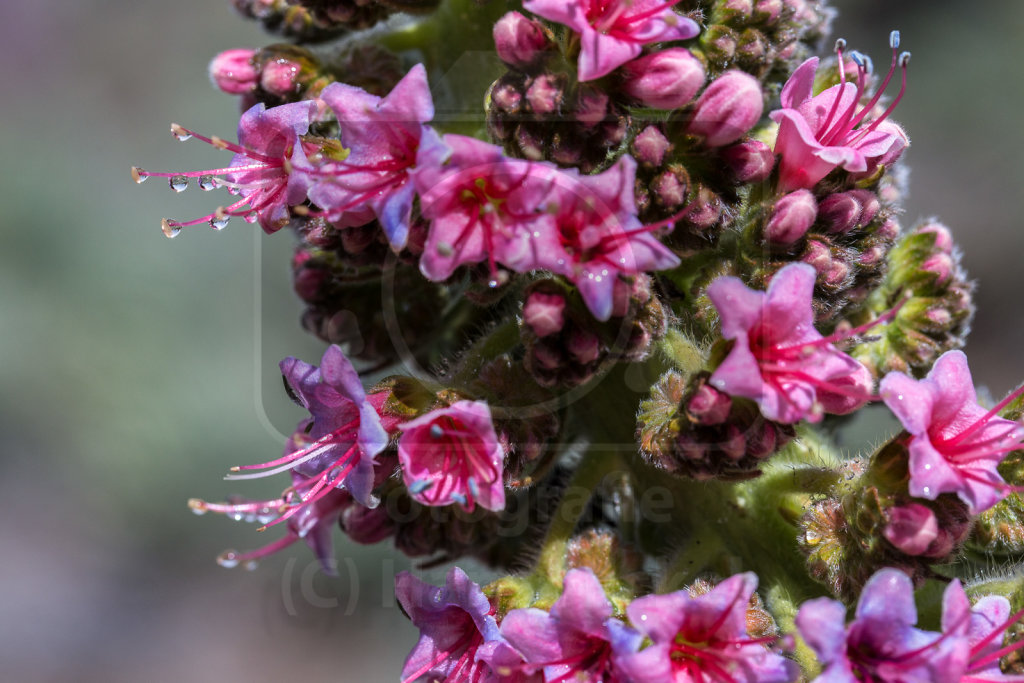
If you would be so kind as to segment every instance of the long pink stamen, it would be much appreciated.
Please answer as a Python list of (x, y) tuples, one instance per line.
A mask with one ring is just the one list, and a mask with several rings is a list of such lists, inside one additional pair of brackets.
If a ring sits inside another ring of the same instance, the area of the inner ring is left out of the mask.
[(1024, 394), (1024, 384), (1002, 400), (994, 407), (965, 430), (949, 439), (939, 441), (936, 445), (944, 447), (954, 446), (970, 436), (982, 428), (995, 416), (1010, 403)]
[[(843, 115), (824, 135), (819, 138), (820, 142), (824, 145), (829, 145), (837, 139), (846, 134), (849, 130), (849, 123), (856, 113), (858, 103), (862, 97), (866, 86), (867, 78), (867, 66), (862, 57), (858, 56), (858, 61), (857, 65), (858, 73), (856, 85), (856, 92), (852, 101), (845, 111)], [(842, 97), (842, 91), (838, 95)]]

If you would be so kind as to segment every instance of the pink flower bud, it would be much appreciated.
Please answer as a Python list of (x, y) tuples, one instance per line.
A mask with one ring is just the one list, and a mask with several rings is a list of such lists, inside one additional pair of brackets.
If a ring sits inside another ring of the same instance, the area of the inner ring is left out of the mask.
[(564, 297), (556, 294), (547, 294), (540, 292), (534, 292), (528, 297), (523, 310), (523, 320), (538, 337), (544, 337), (561, 331), (564, 325), (564, 312), (566, 304)]
[(948, 282), (951, 278), (955, 270), (955, 264), (951, 255), (946, 253), (941, 252), (932, 255), (925, 259), (921, 266), (922, 270), (936, 275), (936, 284), (940, 285)]
[(549, 47), (549, 42), (539, 23), (526, 17), (520, 13), (514, 11), (506, 14), (495, 24), (493, 31), (494, 41), (499, 58), (506, 63), (514, 67), (525, 67), (535, 61), (541, 53)]
[(948, 228), (940, 223), (934, 222), (929, 222), (915, 231), (921, 234), (932, 234), (934, 237), (934, 247), (943, 252), (948, 254), (952, 252), (954, 245), (954, 241), (951, 233)]
[(730, 168), (735, 179), (742, 183), (757, 183), (766, 180), (770, 175), (775, 163), (775, 157), (771, 148), (766, 144), (757, 140), (747, 140), (721, 150), (721, 157)]
[(809, 240), (801, 257), (801, 261), (810, 265), (815, 268), (816, 272), (820, 275), (828, 271), (833, 261), (830, 249), (823, 243), (817, 240)]
[(232, 49), (220, 53), (210, 62), (209, 73), (212, 83), (223, 92), (236, 95), (248, 93), (256, 86), (258, 76), (256, 67), (253, 61), (256, 51), (249, 49)]
[(260, 79), (260, 86), (269, 93), (283, 97), (295, 93), (298, 85), (298, 78), (301, 72), (301, 64), (285, 59), (277, 59), (264, 64)]
[(593, 88), (581, 88), (577, 97), (576, 119), (587, 128), (591, 128), (604, 120), (608, 115), (608, 108), (609, 98), (607, 94)]
[(856, 227), (859, 221), (863, 208), (856, 196), (849, 192), (831, 194), (822, 200), (819, 210), (819, 216), (829, 232), (836, 234), (844, 234)]
[(600, 341), (595, 334), (587, 330), (580, 328), (574, 328), (570, 333), (568, 348), (569, 352), (576, 360), (582, 364), (587, 364), (596, 361), (600, 356)]
[(563, 97), (563, 89), (558, 76), (543, 74), (533, 80), (527, 91), (526, 97), (534, 113), (543, 115), (552, 114), (560, 109)]
[(878, 214), (881, 209), (881, 204), (877, 195), (869, 190), (859, 189), (848, 191), (858, 201), (862, 208), (861, 214), (857, 222), (858, 227), (864, 227), (871, 223)]
[(817, 215), (817, 203), (812, 192), (806, 189), (801, 189), (787, 194), (777, 201), (765, 229), (765, 239), (770, 243), (781, 246), (789, 246), (804, 236), (815, 220)]
[(736, 141), (749, 131), (760, 120), (763, 110), (763, 96), (760, 84), (753, 76), (738, 70), (728, 70), (712, 82), (701, 95), (696, 104), (693, 118), (688, 128), (689, 133), (703, 137), (705, 145), (712, 147), (720, 147)]
[(657, 167), (662, 164), (665, 156), (671, 147), (671, 143), (657, 126), (651, 125), (643, 129), (633, 140), (633, 155), (639, 163)]
[(704, 84), (706, 76), (703, 64), (685, 48), (671, 48), (639, 58), (628, 63), (621, 69), (624, 75), (623, 90), (629, 95), (647, 106), (668, 110), (680, 108), (689, 103)]
[(906, 554), (915, 556), (924, 554), (939, 535), (938, 523), (934, 513), (926, 506), (916, 503), (912, 503), (907, 505), (893, 508), (889, 511), (889, 522), (883, 530), (884, 537), (897, 548)]
[(688, 186), (678, 175), (671, 170), (666, 170), (665, 172), (656, 177), (652, 184), (652, 189), (659, 203), (663, 206), (669, 208), (673, 208), (681, 206), (685, 203)]
[(755, 5), (754, 10), (754, 16), (756, 20), (769, 24), (773, 23), (778, 20), (784, 8), (783, 0), (758, 0)]
[(708, 384), (702, 384), (687, 404), (687, 412), (698, 420), (699, 424), (706, 425), (721, 424), (728, 418), (732, 404), (731, 398)]
[(737, 461), (742, 459), (746, 454), (746, 438), (743, 432), (735, 425), (727, 425), (726, 427), (723, 441), (718, 445), (719, 449), (729, 458)]

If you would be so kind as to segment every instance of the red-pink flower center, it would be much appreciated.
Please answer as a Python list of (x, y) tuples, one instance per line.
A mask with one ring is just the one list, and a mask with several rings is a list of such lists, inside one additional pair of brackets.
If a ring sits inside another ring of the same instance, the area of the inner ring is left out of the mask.
[(644, 11), (629, 13), (634, 3), (630, 0), (592, 0), (587, 4), (586, 15), (587, 21), (599, 32), (624, 41), (642, 43), (649, 42), (637, 38), (633, 35), (638, 29), (636, 24), (659, 15), (679, 2), (679, 0), (671, 0), (655, 5)]
[(493, 455), (482, 437), (471, 430), (459, 419), (449, 416), (442, 416), (431, 422), (429, 427), (422, 427), (411, 434), (412, 441), (410, 445), (419, 466), (429, 471), (426, 479), (417, 483), (417, 488), (422, 487), (420, 495), (429, 505), (445, 505), (451, 500), (458, 500), (468, 510), (472, 512), (479, 497), (479, 486), (493, 484), (500, 476), (499, 467), (493, 462)]

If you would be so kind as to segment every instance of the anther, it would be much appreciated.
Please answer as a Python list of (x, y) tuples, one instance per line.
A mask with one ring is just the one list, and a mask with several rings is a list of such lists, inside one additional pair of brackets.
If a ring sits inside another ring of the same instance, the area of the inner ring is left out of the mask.
[(134, 166), (131, 169), (131, 176), (134, 181), (138, 184), (145, 182), (149, 177), (146, 171), (138, 167)]
[(176, 123), (172, 123), (170, 128), (172, 133), (179, 141), (183, 141), (187, 140), (192, 137), (192, 133), (183, 127)]
[(899, 58), (899, 63), (902, 68), (906, 68), (910, 62), (911, 56), (911, 52), (902, 52)]
[(891, 48), (895, 50), (899, 48), (900, 42), (900, 30), (893, 30), (890, 34), (890, 39), (889, 43)]
[(839, 52), (844, 51), (847, 46), (847, 42), (844, 38), (840, 38), (835, 41), (835, 47), (834, 51)]

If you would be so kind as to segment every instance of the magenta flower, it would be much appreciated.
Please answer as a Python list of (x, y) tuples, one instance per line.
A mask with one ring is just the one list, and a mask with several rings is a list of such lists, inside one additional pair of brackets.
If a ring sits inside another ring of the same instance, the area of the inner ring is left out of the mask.
[(233, 472), (253, 470), (267, 470), (263, 472), (227, 475), (229, 479), (247, 479), (265, 477), (279, 472), (292, 470), (303, 477), (316, 478), (316, 483), (307, 489), (275, 523), (289, 519), (336, 488), (346, 488), (358, 502), (369, 507), (375, 506), (377, 501), (372, 492), (374, 483), (374, 458), (387, 444), (388, 438), (375, 407), (368, 401), (357, 373), (339, 347), (332, 345), (324, 352), (319, 369), (295, 358), (288, 358), (281, 362), (281, 369), (287, 385), (297, 403), (309, 410), (313, 419), (307, 431), (310, 444), (271, 462), (232, 468)]
[(172, 123), (172, 132), (181, 140), (194, 137), (221, 149), (236, 153), (229, 167), (182, 173), (155, 173), (133, 167), (132, 174), (138, 183), (151, 176), (169, 178), (170, 186), (180, 192), (186, 188), (190, 178), (195, 178), (203, 190), (226, 187), (233, 194), (241, 195), (241, 199), (206, 216), (184, 222), (165, 219), (161, 226), (167, 237), (176, 237), (182, 228), (206, 222), (218, 230), (225, 228), (231, 216), (243, 216), (248, 223), (258, 221), (266, 233), (272, 233), (287, 225), (290, 219), (290, 208), (303, 203), (311, 183), (310, 166), (302, 137), (307, 132), (316, 112), (316, 104), (312, 102), (296, 102), (266, 109), (261, 103), (244, 112), (239, 122), (237, 145), (218, 138), (208, 138)]
[(668, 269), (680, 264), (679, 258), (650, 233), (663, 225), (644, 226), (638, 219), (634, 196), (636, 163), (630, 156), (624, 156), (611, 168), (601, 174), (588, 176), (569, 171), (560, 174), (553, 211), (557, 242), (540, 251), (539, 266), (563, 275), (576, 284), (585, 302), (597, 320), (606, 320), (611, 316), (613, 307), (613, 291), (620, 275), (633, 275), (646, 271)]
[[(794, 263), (779, 270), (772, 279), (766, 292), (752, 290), (735, 277), (720, 277), (708, 287), (708, 295), (719, 313), (723, 338), (734, 342), (726, 358), (710, 377), (711, 384), (722, 392), (755, 400), (765, 417), (776, 422), (793, 423), (803, 419), (819, 421), (822, 413), (845, 414), (855, 410), (871, 399), (872, 377), (865, 367), (833, 346), (838, 336), (824, 337), (815, 329), (811, 304), (816, 274), (808, 264)], [(857, 329), (846, 334), (850, 337), (864, 330)]]
[[(277, 499), (259, 501), (231, 499), (226, 503), (211, 503), (196, 499), (189, 500), (189, 506), (197, 515), (212, 512), (225, 515), (237, 521), (257, 522), (266, 525), (279, 518), (293, 506), (298, 506), (297, 511), (287, 519), (287, 532), (285, 536), (258, 549), (242, 553), (228, 549), (218, 557), (218, 563), (227, 568), (240, 566), (251, 568), (262, 559), (279, 551), (302, 539), (307, 543), (320, 563), (324, 572), (333, 576), (337, 574), (333, 551), (333, 530), (344, 512), (356, 504), (349, 492), (342, 489), (329, 489), (325, 494), (306, 504), (301, 503), (302, 498), (318, 483), (316, 477), (306, 477), (292, 471), (293, 486)], [(285, 456), (301, 450), (310, 442), (306, 430), (312, 424), (309, 419), (302, 421), (287, 443), (284, 452)]]
[(940, 634), (915, 628), (917, 618), (912, 581), (898, 569), (887, 568), (876, 572), (864, 586), (858, 603), (855, 621), (845, 626), (846, 607), (837, 601), (826, 598), (811, 600), (802, 605), (796, 617), (796, 624), (801, 636), (818, 657), (825, 670), (814, 680), (820, 683), (855, 683), (859, 681), (873, 681), (879, 683), (903, 683), (913, 681), (936, 683), (954, 683), (958, 681), (968, 659), (969, 644), (966, 637), (953, 633)]
[(457, 503), (470, 512), (478, 504), (487, 509), (500, 511), (505, 505), (505, 493), (503, 477), (504, 453), (495, 433), (489, 409), (485, 401), (459, 401), (448, 407), (431, 411), (399, 426), (403, 433), (398, 443), (398, 454), (407, 488), (414, 499), (426, 505), (441, 506)]
[(959, 580), (953, 580), (943, 594), (942, 628), (944, 633), (967, 638), (969, 646), (969, 657), (958, 681), (965, 683), (1024, 681), (1024, 676), (1002, 674), (999, 664), (1000, 659), (1024, 646), (1024, 639), (1005, 647), (1002, 646), (1003, 637), (1009, 628), (1024, 618), (1024, 610), (1010, 616), (1010, 602), (1003, 596), (992, 595), (984, 596), (972, 607)]
[(515, 661), (518, 657), (504, 641), (494, 617), (495, 611), (479, 587), (457, 566), (448, 572), (443, 589), (427, 584), (405, 571), (396, 577), (396, 596), (402, 608), (415, 626), (421, 630), (420, 639), (405, 661), (401, 676), (402, 683), (409, 683), (423, 679), (431, 681), (470, 681), (484, 683), (504, 683), (517, 678), (498, 677), (486, 660)]
[(894, 412), (909, 434), (909, 491), (912, 495), (933, 500), (943, 493), (954, 493), (967, 504), (972, 514), (977, 514), (993, 506), (1013, 489), (1003, 481), (997, 470), (999, 464), (1008, 453), (1021, 447), (1024, 437), (1024, 428), (1018, 423), (997, 416), (998, 411), (1024, 391), (1020, 388), (989, 411), (978, 404), (966, 357), (961, 351), (949, 351), (939, 358), (925, 379), (919, 381), (897, 372), (890, 373), (881, 381), (880, 392), (886, 405)]
[(327, 161), (318, 171), (317, 180), (309, 192), (310, 199), (324, 211), (329, 220), (342, 227), (363, 225), (375, 216), (379, 219), (392, 245), (396, 250), (404, 247), (408, 235), (410, 216), (415, 192), (410, 174), (422, 144), (441, 145), (440, 141), (434, 132), (423, 124), (434, 117), (434, 109), (424, 67), (417, 64), (384, 98), (372, 95), (359, 88), (341, 83), (333, 83), (323, 90), (321, 98), (333, 111), (340, 125), (340, 141), (349, 152), (344, 161)]
[(612, 617), (613, 609), (598, 579), (589, 568), (576, 568), (566, 572), (562, 596), (552, 605), (550, 612), (534, 608), (511, 610), (501, 622), (501, 633), (512, 646), (521, 653), (528, 664), (542, 669), (547, 682), (576, 680), (599, 681), (614, 683), (626, 680), (620, 676), (614, 663), (614, 653), (628, 653), (637, 651), (642, 639), (639, 633)]
[(662, 683), (666, 681), (715, 681), (719, 683), (781, 683), (795, 680), (798, 672), (796, 664), (764, 647), (775, 638), (751, 638), (747, 632), (747, 607), (757, 585), (757, 577), (751, 572), (730, 577), (705, 594), (693, 598), (684, 590), (662, 595), (649, 595), (633, 601), (627, 609), (627, 615), (634, 626), (654, 643), (640, 652), (619, 654), (618, 663), (628, 680), (634, 683)]
[(688, 18), (674, 12), (671, 8), (679, 0), (527, 0), (524, 4), (525, 9), (548, 20), (568, 26), (580, 36), (580, 52), (578, 64), (578, 75), (580, 82), (599, 78), (640, 55), (644, 46), (651, 43), (684, 40), (694, 37), (699, 33), (699, 26)]
[(421, 150), (413, 176), (419, 194), (422, 215), (431, 222), (420, 266), (421, 270), (428, 279), (435, 281), (445, 280), (462, 264), (487, 261), (492, 275), (496, 276), (498, 262), (520, 273), (535, 268), (546, 241), (554, 240), (553, 218), (547, 210), (558, 171), (549, 165), (506, 158), (500, 147), (459, 135), (445, 135), (446, 149), (434, 147)]
[[(837, 43), (841, 83), (812, 97), (812, 91), (818, 58), (813, 56), (796, 69), (784, 86), (781, 95), (782, 108), (771, 113), (770, 118), (780, 124), (774, 152), (780, 156), (779, 191), (786, 192), (801, 188), (811, 188), (835, 168), (840, 167), (852, 173), (869, 171), (869, 164), (892, 163), (910, 142), (900, 126), (886, 120), (904, 94), (909, 53), (897, 56), (898, 32), (894, 32), (890, 40), (894, 52), (890, 69), (878, 90), (866, 105), (860, 107), (869, 73), (866, 59), (853, 52), (857, 65), (857, 84), (845, 81), (844, 41)], [(902, 67), (902, 86), (899, 93), (886, 110), (866, 123), (865, 119), (872, 112), (898, 66)]]

